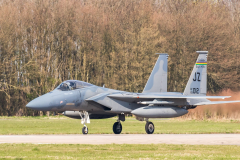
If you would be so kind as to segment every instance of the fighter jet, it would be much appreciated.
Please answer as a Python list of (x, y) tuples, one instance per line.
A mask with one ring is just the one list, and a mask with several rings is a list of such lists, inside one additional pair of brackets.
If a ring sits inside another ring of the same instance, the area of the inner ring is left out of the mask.
[(207, 90), (207, 59), (208, 51), (197, 51), (198, 57), (191, 74), (185, 89), (183, 93), (175, 92), (167, 92), (167, 80), (168, 58), (168, 54), (160, 54), (151, 74), (142, 93), (135, 93), (111, 89), (76, 80), (68, 80), (61, 83), (57, 88), (52, 91), (33, 100), (26, 105), (26, 107), (36, 110), (45, 111), (54, 111), (63, 112), (64, 115), (69, 117), (81, 119), (81, 123), (83, 124), (82, 133), (87, 135), (88, 129), (85, 123), (90, 123), (90, 119), (99, 119), (108, 118), (116, 116), (118, 117), (117, 121), (113, 125), (113, 132), (116, 134), (120, 134), (122, 130), (121, 121), (125, 121), (125, 114), (131, 114), (135, 116), (138, 121), (146, 121), (145, 130), (147, 134), (153, 134), (155, 128), (153, 123), (148, 120), (151, 118), (169, 118), (178, 117), (187, 114), (189, 109), (193, 109), (200, 105), (205, 105), (240, 102), (240, 101), (211, 101), (207, 99), (223, 99), (231, 97), (229, 96), (206, 96)]

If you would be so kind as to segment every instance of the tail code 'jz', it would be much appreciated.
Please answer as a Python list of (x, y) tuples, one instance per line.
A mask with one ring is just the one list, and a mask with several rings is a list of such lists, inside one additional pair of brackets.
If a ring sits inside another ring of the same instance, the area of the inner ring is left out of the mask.
[(207, 59), (208, 51), (197, 51), (197, 52), (199, 55), (195, 64), (193, 70), (189, 79), (186, 87), (183, 94), (186, 95), (206, 95), (207, 89)]

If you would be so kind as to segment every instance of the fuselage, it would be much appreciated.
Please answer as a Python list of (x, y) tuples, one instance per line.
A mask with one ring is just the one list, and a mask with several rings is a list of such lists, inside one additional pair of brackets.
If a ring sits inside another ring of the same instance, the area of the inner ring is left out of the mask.
[[(133, 96), (137, 97), (147, 95), (150, 93), (135, 93), (116, 90), (101, 87), (84, 82), (75, 80), (68, 80), (59, 85), (56, 89), (33, 100), (27, 104), (27, 107), (32, 109), (44, 111), (56, 111), (60, 112), (69, 111), (86, 111), (93, 114), (113, 114), (130, 113), (135, 110), (141, 107), (145, 107), (149, 105), (144, 104), (140, 104), (137, 102), (146, 101), (153, 101), (155, 98), (143, 99), (139, 98), (133, 99)], [(170, 108), (175, 107), (181, 108), (185, 106), (191, 106), (190, 100), (184, 99), (172, 99), (171, 104), (167, 104), (157, 105), (158, 106)], [(161, 93), (156, 93), (156, 95), (172, 95), (176, 96), (178, 95), (182, 95), (182, 93), (174, 92), (163, 92)], [(163, 102), (170, 99), (157, 99)], [(117, 95), (117, 97), (114, 96)]]
[[(62, 90), (58, 87), (52, 91), (41, 96), (36, 98), (28, 103), (26, 106), (29, 108), (36, 110), (45, 111), (59, 111), (59, 112), (68, 110), (69, 111), (90, 110), (95, 110), (89, 106), (87, 101), (84, 101), (87, 99), (98, 94), (103, 93), (113, 93), (115, 92), (120, 93), (121, 91), (100, 87), (88, 83), (86, 84), (90, 84), (88, 86), (84, 87), (66, 90)], [(75, 80), (69, 80), (73, 82), (78, 82), (85, 83), (87, 82), (83, 82)]]

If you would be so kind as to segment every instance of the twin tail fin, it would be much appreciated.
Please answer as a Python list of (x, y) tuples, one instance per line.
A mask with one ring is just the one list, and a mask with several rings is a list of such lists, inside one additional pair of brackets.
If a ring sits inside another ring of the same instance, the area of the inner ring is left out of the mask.
[(190, 77), (187, 84), (185, 89), (183, 95), (187, 95), (202, 96), (206, 96), (207, 90), (207, 61), (208, 51), (197, 51), (197, 52), (199, 55), (193, 69)]
[(168, 54), (166, 53), (156, 53), (160, 55), (159, 56), (157, 61), (147, 82), (145, 87), (143, 91), (143, 93), (154, 92), (167, 92), (167, 79), (168, 61)]

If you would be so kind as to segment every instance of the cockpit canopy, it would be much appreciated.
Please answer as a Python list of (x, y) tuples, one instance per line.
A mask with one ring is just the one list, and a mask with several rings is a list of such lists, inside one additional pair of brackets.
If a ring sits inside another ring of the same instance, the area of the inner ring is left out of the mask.
[(72, 90), (84, 88), (89, 87), (94, 85), (88, 83), (76, 80), (68, 80), (63, 82), (55, 89), (57, 89), (63, 91), (67, 91)]

